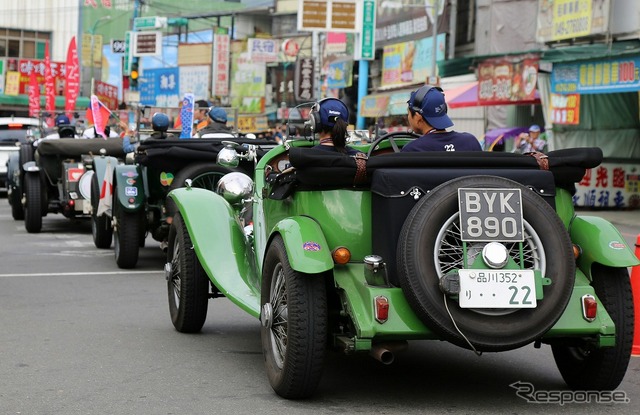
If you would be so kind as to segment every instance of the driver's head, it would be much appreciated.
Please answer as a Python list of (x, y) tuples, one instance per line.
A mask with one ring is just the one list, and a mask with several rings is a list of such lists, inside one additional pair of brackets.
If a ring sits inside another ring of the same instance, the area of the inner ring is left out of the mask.
[(424, 85), (411, 93), (408, 102), (407, 100), (409, 122), (414, 131), (425, 133), (432, 129), (443, 130), (453, 126), (453, 123), (447, 114), (448, 110), (443, 91), (440, 87), (428, 85)]

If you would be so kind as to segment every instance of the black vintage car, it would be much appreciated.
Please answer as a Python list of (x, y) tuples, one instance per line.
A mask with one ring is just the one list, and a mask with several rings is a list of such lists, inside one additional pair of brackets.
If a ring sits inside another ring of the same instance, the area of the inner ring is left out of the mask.
[(121, 138), (93, 139), (60, 138), (62, 139), (43, 139), (31, 154), (27, 145), (21, 147), (21, 156), (24, 156), (23, 160), (32, 159), (22, 164), (24, 172), (23, 199), (25, 227), (28, 233), (37, 233), (41, 231), (42, 225), (42, 217), (50, 213), (60, 213), (69, 218), (89, 218), (92, 212), (90, 200), (91, 181), (95, 172), (90, 168), (94, 155), (103, 154), (121, 158), (125, 156), (122, 146)]

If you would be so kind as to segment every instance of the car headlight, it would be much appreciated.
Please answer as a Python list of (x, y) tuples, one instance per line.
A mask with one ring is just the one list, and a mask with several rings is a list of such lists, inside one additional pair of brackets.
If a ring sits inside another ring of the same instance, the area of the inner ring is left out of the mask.
[(253, 181), (248, 175), (238, 172), (232, 172), (222, 177), (218, 182), (216, 192), (226, 200), (233, 206), (241, 205), (245, 199), (249, 199), (253, 191)]

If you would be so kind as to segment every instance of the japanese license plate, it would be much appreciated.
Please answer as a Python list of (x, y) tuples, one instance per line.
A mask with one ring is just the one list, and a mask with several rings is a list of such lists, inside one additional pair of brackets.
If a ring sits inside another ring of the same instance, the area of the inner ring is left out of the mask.
[(463, 269), (458, 271), (460, 278), (459, 304), (461, 308), (535, 308), (537, 305), (536, 298), (534, 270), (485, 270)]
[(523, 231), (522, 198), (520, 189), (459, 188), (458, 193), (461, 239), (468, 242), (520, 242), (524, 240)]

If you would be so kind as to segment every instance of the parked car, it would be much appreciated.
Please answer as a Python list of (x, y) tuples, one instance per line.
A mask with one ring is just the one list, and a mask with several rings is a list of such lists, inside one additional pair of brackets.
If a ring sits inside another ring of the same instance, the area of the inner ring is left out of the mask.
[(39, 119), (35, 118), (21, 117), (0, 117), (0, 188), (7, 190), (7, 199), (12, 208), (12, 216), (17, 220), (23, 219), (23, 213), (20, 201), (21, 194), (14, 191), (18, 185), (20, 170), (18, 153), (21, 145), (26, 144), (42, 136), (42, 132)]
[[(169, 195), (178, 208), (171, 225), (166, 268), (170, 317), (178, 332), (198, 332), (206, 320), (208, 299), (223, 296), (261, 322), (262, 346), (267, 377), (276, 394), (291, 399), (311, 397), (319, 382), (327, 349), (334, 348), (346, 353), (368, 353), (386, 365), (412, 340), (443, 340), (478, 353), (511, 350), (532, 344), (550, 344), (560, 373), (571, 388), (591, 390), (615, 389), (626, 374), (633, 338), (633, 303), (627, 267), (640, 263), (615, 227), (601, 218), (575, 215), (571, 196), (586, 170), (600, 164), (603, 154), (597, 147), (554, 151), (539, 160), (529, 155), (481, 152), (390, 153), (390, 140), (399, 148), (408, 137), (391, 133), (360, 149), (369, 154), (353, 157), (313, 149), (307, 140), (291, 141), (268, 152), (256, 164), (253, 178), (234, 171), (218, 180), (217, 191), (191, 187), (175, 189)], [(252, 229), (244, 219), (248, 208), (252, 213)], [(229, 165), (229, 148), (219, 155)]]
[[(116, 264), (120, 268), (127, 269), (136, 267), (140, 247), (144, 246), (145, 237), (148, 233), (166, 249), (170, 223), (176, 208), (166, 195), (172, 190), (183, 186), (187, 179), (191, 181), (191, 186), (214, 190), (218, 179), (233, 170), (216, 165), (216, 156), (223, 146), (221, 138), (205, 138), (184, 140), (161, 138), (148, 138), (140, 143), (135, 156), (135, 163), (117, 165), (112, 167), (113, 177), (112, 209), (92, 216), (92, 225), (94, 244), (99, 248), (109, 248), (113, 240)], [(271, 148), (276, 144), (264, 140), (242, 139), (262, 148)], [(100, 181), (94, 179), (92, 189), (93, 205), (97, 207)], [(106, 171), (105, 160), (96, 157), (96, 171)], [(252, 167), (251, 163), (243, 164), (237, 168), (250, 174)], [(233, 135), (227, 134), (223, 138), (234, 139)]]
[[(90, 190), (94, 171), (86, 166), (92, 166), (94, 155), (104, 154), (123, 159), (122, 140), (119, 138), (97, 139), (57, 138), (55, 139), (44, 139), (39, 142), (33, 154), (33, 160), (23, 163), (24, 175), (24, 213), (25, 229), (30, 233), (40, 233), (42, 226), (42, 218), (49, 213), (60, 213), (69, 218), (90, 218), (92, 211)], [(102, 181), (102, 176), (95, 179)]]

